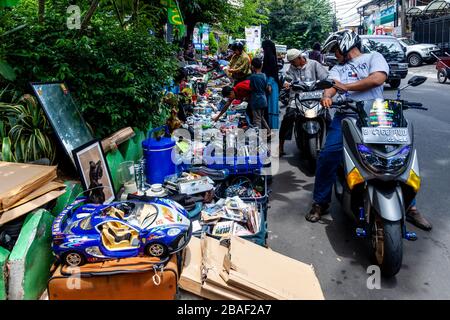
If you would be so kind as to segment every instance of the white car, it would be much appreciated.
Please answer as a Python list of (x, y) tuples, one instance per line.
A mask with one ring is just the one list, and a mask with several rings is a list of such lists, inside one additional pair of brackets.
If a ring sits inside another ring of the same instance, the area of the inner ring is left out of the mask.
[(430, 53), (433, 53), (438, 56), (440, 52), (440, 48), (433, 44), (422, 44), (415, 41), (411, 39), (405, 38), (399, 38), (400, 43), (406, 50), (407, 60), (410, 67), (416, 67), (421, 66), (423, 62), (430, 63), (434, 63), (436, 60), (434, 56)]

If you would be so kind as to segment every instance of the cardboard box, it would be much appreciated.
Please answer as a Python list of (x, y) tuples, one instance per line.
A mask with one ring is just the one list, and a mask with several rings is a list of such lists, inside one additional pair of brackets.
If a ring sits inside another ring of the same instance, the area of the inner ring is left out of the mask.
[(221, 273), (222, 278), (231, 286), (240, 288), (253, 294), (265, 299), (292, 300), (323, 300), (324, 296), (319, 283), (312, 266), (298, 261), (270, 250), (238, 237), (232, 236), (231, 238), (229, 252), (225, 257), (224, 262), (224, 269)]

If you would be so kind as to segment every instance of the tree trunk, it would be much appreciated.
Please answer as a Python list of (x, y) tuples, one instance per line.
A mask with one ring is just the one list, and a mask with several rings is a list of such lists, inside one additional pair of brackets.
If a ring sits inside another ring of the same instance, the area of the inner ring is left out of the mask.
[(91, 19), (98, 7), (100, 0), (93, 0), (90, 7), (83, 20), (81, 27), (81, 31), (85, 30), (88, 26), (91, 20)]
[(117, 6), (117, 4), (115, 0), (111, 0), (112, 3), (116, 14), (117, 18), (118, 19), (121, 26), (123, 29), (124, 25), (123, 20), (119, 10)]
[(187, 23), (187, 33), (185, 41), (185, 46), (186, 48), (189, 42), (190, 44), (193, 40), (194, 29), (196, 24), (196, 22), (191, 22)]
[(38, 20), (40, 24), (44, 23), (45, 7), (45, 0), (38, 0)]

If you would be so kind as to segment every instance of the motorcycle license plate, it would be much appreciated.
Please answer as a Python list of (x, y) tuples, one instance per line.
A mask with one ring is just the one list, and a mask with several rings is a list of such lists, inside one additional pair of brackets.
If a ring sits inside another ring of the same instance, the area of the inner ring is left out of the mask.
[(322, 97), (322, 92), (320, 91), (314, 91), (312, 92), (302, 92), (299, 94), (299, 98), (300, 100), (319, 99)]
[(363, 143), (368, 144), (410, 144), (411, 142), (409, 132), (407, 128), (393, 128), (371, 127), (363, 127), (362, 130)]

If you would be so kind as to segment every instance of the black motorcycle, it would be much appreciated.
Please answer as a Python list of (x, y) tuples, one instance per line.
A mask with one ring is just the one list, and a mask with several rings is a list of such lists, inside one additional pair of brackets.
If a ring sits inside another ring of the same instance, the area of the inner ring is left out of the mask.
[(408, 85), (400, 89), (397, 98), (393, 100), (385, 100), (381, 99), (356, 102), (344, 99), (335, 103), (333, 107), (352, 111), (355, 115), (346, 117), (342, 122), (343, 144), (343, 164), (338, 172), (335, 187), (335, 193), (342, 205), (344, 211), (356, 224), (355, 232), (358, 237), (370, 240), (371, 254), (375, 264), (380, 267), (382, 274), (389, 277), (398, 273), (401, 267), (403, 254), (402, 239), (413, 240), (417, 239), (416, 233), (406, 231), (405, 212), (418, 192), (421, 182), (417, 152), (414, 145), (413, 124), (404, 117), (404, 111), (410, 109), (428, 110), (419, 103), (408, 102), (400, 99), (400, 91), (409, 86), (417, 86), (426, 81), (425, 77), (414, 76), (409, 80)]
[(288, 106), (289, 102), (290, 94), (290, 89), (288, 88), (284, 88), (283, 86), (285, 82), (291, 80), (284, 74), (283, 70), (284, 66), (284, 62), (280, 61), (278, 63), (278, 67), (279, 73), (278, 71), (279, 84), (281, 85), (279, 93), (279, 101), (281, 102), (282, 106), (283, 107), (284, 107)]
[(299, 81), (291, 83), (291, 89), (293, 92), (293, 96), (290, 100), (289, 104), (295, 111), (294, 133), (297, 146), (302, 156), (308, 160), (311, 169), (314, 170), (319, 153), (325, 141), (327, 130), (327, 125), (330, 121), (329, 113), (320, 103), (322, 96), (323, 90), (329, 87), (329, 81), (308, 81), (300, 82)]

